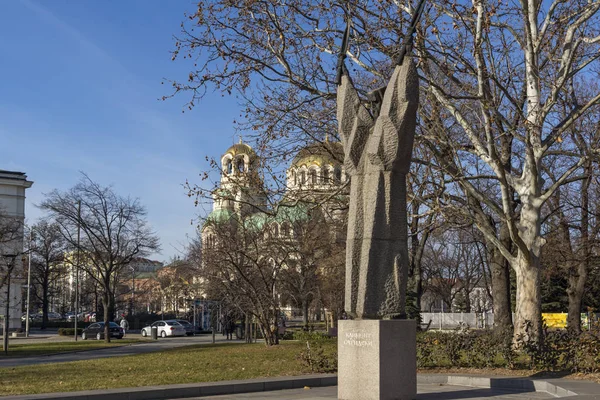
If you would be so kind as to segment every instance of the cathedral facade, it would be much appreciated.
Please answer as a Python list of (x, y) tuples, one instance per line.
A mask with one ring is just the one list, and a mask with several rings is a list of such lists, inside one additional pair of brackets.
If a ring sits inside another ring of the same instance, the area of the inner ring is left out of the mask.
[[(268, 225), (273, 236), (283, 238), (294, 236), (294, 224), (316, 217), (323, 218), (325, 223), (342, 226), (347, 210), (349, 182), (343, 163), (343, 151), (341, 143), (327, 140), (309, 145), (301, 149), (293, 159), (286, 171), (285, 188), (277, 201), (268, 201), (269, 197), (265, 191), (265, 186), (258, 169), (260, 165), (258, 156), (251, 146), (241, 141), (227, 149), (220, 159), (221, 177), (218, 187), (213, 191), (213, 209), (207, 217), (202, 229), (202, 238), (203, 246), (210, 246), (216, 244), (211, 225), (230, 223), (232, 219), (243, 223), (245, 227), (261, 229)], [(342, 237), (339, 232), (336, 237)]]

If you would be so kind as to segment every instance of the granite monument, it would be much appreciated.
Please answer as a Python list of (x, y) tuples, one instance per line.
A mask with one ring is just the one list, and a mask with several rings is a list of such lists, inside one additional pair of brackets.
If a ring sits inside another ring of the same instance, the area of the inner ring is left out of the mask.
[(344, 60), (350, 36), (350, 19), (347, 25), (338, 66), (337, 118), (345, 157), (345, 167), (350, 176), (351, 188), (346, 255), (345, 311), (353, 320), (339, 321), (338, 340), (338, 398), (347, 399), (413, 399), (416, 395), (416, 322), (406, 319), (406, 293), (408, 277), (408, 247), (406, 193), (406, 176), (410, 168), (419, 99), (419, 80), (414, 60), (410, 57), (413, 32), (424, 5), (422, 0), (413, 16), (410, 28), (401, 47), (390, 79), (386, 86), (369, 93), (366, 100), (362, 100), (344, 64)]

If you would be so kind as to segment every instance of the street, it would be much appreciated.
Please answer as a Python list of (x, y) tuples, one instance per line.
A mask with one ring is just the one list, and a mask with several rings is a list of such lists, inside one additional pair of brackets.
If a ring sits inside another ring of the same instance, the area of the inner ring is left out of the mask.
[[(144, 338), (138, 333), (128, 333), (125, 338), (137, 338), (145, 340), (139, 343), (103, 349), (86, 350), (82, 351), (40, 356), (34, 356), (19, 358), (0, 358), (0, 368), (49, 363), (55, 363), (93, 359), (141, 354), (165, 350), (198, 344), (208, 344), (212, 343), (212, 335), (206, 334), (188, 337), (159, 338), (156, 342), (148, 338)], [(60, 336), (56, 334), (32, 332), (29, 338), (11, 338), (9, 344), (9, 349), (11, 344), (19, 344), (43, 341), (51, 342), (64, 341), (74, 341), (73, 337)], [(220, 334), (215, 334), (215, 343), (237, 342), (240, 343), (243, 341), (227, 341), (225, 337)], [(118, 340), (113, 340), (113, 342), (118, 342)]]

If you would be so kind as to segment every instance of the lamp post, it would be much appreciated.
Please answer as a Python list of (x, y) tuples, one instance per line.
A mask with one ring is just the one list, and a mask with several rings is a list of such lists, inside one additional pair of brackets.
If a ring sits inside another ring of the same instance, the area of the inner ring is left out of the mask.
[(32, 255), (33, 233), (33, 226), (30, 229), (29, 245), (28, 268), (27, 291), (26, 317), (26, 325), (25, 336), (28, 337), (30, 328), (30, 298), (31, 276), (31, 261)]
[(5, 355), (9, 354), (8, 353), (8, 335), (9, 323), (10, 301), (10, 288), (12, 271), (14, 267), (15, 259), (17, 256), (17, 254), (4, 254), (3, 257), (10, 259), (9, 266), (7, 272), (7, 279), (6, 302), (5, 313), (4, 317), (3, 328), (3, 346)]
[(74, 338), (76, 342), (78, 339), (78, 334), (77, 329), (78, 323), (79, 301), (79, 274), (80, 252), (80, 245), (81, 211), (81, 199), (78, 202), (78, 214), (77, 237), (77, 250), (75, 270), (76, 280), (75, 287), (75, 305), (74, 328)]
[(135, 290), (135, 267), (130, 265), (129, 267), (131, 268), (132, 274), (132, 282), (131, 299), (131, 303), (129, 313), (131, 317), (133, 315), (135, 311), (134, 312)]

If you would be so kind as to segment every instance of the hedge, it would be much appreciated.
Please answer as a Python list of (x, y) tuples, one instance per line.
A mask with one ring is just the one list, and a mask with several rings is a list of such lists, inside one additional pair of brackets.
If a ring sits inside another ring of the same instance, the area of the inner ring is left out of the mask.
[[(59, 328), (58, 330), (58, 334), (61, 336), (74, 336), (74, 332), (75, 332), (74, 328)], [(82, 328), (78, 328), (77, 331), (77, 335), (80, 336), (83, 330)]]

